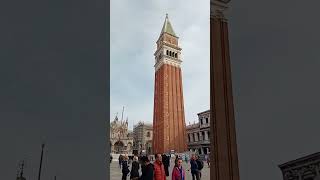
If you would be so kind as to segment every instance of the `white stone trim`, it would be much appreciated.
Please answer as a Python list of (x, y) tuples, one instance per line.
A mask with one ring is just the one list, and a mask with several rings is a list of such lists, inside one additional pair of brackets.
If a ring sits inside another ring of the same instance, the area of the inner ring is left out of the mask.
[(169, 58), (166, 57), (166, 58), (161, 59), (159, 62), (154, 65), (155, 69), (156, 72), (163, 64), (166, 64), (171, 65), (177, 67), (181, 67), (181, 62), (183, 61), (179, 60), (176, 60)]

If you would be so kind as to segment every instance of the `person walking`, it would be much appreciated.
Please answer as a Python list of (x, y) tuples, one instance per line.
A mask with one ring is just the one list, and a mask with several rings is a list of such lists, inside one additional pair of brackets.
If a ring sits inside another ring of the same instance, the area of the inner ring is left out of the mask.
[(110, 165), (111, 163), (113, 158), (111, 154), (110, 157)]
[(119, 160), (119, 167), (121, 170), (122, 161), (122, 157), (123, 159), (122, 155), (119, 155), (118, 162)]
[(133, 158), (133, 159), (131, 171), (130, 175), (130, 179), (133, 180), (138, 180), (139, 178), (139, 173), (140, 165), (138, 161), (138, 159), (135, 155)]
[(176, 155), (175, 162), (176, 165), (178, 158), (180, 158), (179, 155)]
[(190, 168), (191, 170), (192, 180), (200, 180), (200, 174), (198, 169), (198, 165), (196, 161), (196, 156), (193, 154), (191, 157), (190, 163), (191, 167)]
[(139, 180), (153, 180), (154, 176), (154, 166), (150, 161), (148, 158), (149, 157), (141, 157), (141, 161), (142, 163), (141, 168), (142, 174)]
[(165, 154), (162, 155), (162, 160), (164, 167), (166, 176), (168, 177), (169, 175), (169, 171), (170, 161), (167, 155)]
[(185, 180), (185, 171), (182, 166), (182, 159), (180, 158), (178, 158), (177, 162), (174, 167), (172, 171), (172, 180)]
[(128, 158), (128, 164), (131, 164), (133, 160), (133, 158), (134, 157), (130, 156)]
[(157, 153), (159, 154), (155, 154), (156, 159), (154, 163), (154, 180), (166, 180), (166, 176), (163, 163), (162, 161), (162, 157), (161, 154)]
[(130, 171), (129, 169), (128, 162), (128, 157), (126, 156), (124, 156), (122, 162), (122, 180), (127, 180), (127, 177)]
[(185, 163), (188, 163), (188, 155), (186, 153), (185, 158)]
[(204, 165), (203, 161), (198, 157), (200, 156), (196, 156), (196, 161), (198, 168), (198, 172), (201, 180), (202, 174), (201, 170), (203, 169)]

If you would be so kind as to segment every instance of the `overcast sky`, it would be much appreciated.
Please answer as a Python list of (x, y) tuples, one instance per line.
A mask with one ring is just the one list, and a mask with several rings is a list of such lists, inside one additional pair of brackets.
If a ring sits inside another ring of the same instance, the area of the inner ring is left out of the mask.
[(154, 74), (154, 53), (156, 49), (156, 42), (160, 34), (164, 21), (166, 13), (168, 13), (170, 21), (177, 36), (179, 36), (179, 44), (182, 49), (182, 75), (186, 123), (197, 121), (197, 113), (204, 111), (209, 109), (209, 41), (208, 37), (209, 31), (209, 0), (203, 0), (197, 1), (197, 8), (194, 7), (194, 1), (190, 0), (178, 0), (174, 1), (164, 0), (157, 0), (155, 1), (145, 0), (137, 2), (130, 0), (111, 0), (111, 22), (110, 63), (111, 75), (110, 84), (111, 88), (110, 117), (112, 121), (118, 111), (120, 119), (123, 105), (125, 109), (124, 117), (129, 117), (129, 125), (131, 129), (133, 124), (139, 121), (143, 121), (152, 123), (153, 119)]

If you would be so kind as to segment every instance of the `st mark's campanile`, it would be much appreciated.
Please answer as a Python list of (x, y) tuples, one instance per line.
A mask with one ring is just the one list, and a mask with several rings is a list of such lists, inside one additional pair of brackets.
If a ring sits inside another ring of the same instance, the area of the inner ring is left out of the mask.
[(183, 93), (182, 83), (181, 60), (181, 49), (178, 44), (178, 38), (174, 31), (170, 22), (167, 14), (160, 35), (156, 43), (158, 48), (154, 54), (155, 58), (155, 81), (154, 104), (153, 127), (153, 148), (155, 153), (164, 153), (173, 150), (176, 152), (183, 152), (187, 150), (186, 140), (185, 121)]

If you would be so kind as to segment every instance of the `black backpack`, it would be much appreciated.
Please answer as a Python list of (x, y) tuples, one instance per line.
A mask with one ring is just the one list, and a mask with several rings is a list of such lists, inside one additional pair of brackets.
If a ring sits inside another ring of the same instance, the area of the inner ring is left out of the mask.
[(198, 170), (202, 170), (204, 166), (204, 165), (203, 161), (197, 159), (196, 161), (198, 166)]

